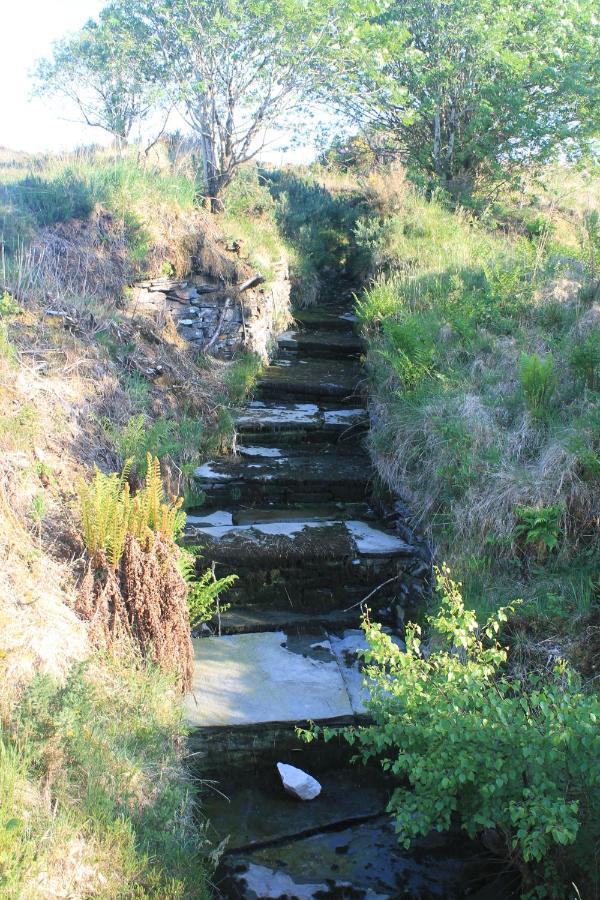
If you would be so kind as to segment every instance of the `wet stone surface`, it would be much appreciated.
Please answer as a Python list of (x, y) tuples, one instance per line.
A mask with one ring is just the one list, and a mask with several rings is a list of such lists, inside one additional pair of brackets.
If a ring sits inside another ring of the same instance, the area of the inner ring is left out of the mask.
[(356, 651), (365, 646), (361, 630), (346, 631), (339, 636), (316, 630), (312, 633), (274, 631), (203, 638), (195, 640), (196, 662), (193, 689), (186, 703), (187, 720), (192, 727), (232, 726), (274, 722), (326, 721), (352, 717), (364, 711), (365, 690)]

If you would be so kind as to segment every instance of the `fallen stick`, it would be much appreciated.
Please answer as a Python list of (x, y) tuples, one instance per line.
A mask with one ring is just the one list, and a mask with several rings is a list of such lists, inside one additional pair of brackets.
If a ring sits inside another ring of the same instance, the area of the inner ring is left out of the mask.
[(265, 277), (260, 274), (256, 274), (237, 287), (238, 291), (242, 292), (265, 282)]
[(359, 601), (351, 606), (342, 611), (346, 612), (350, 611), (359, 606), (360, 606), (368, 600), (383, 587), (392, 582), (397, 580), (401, 577), (399, 574), (388, 579), (382, 583), (372, 590), (369, 594)]
[(224, 305), (221, 315), (218, 322), (217, 327), (213, 335), (204, 348), (204, 353), (208, 352), (216, 341), (220, 333), (222, 326), (224, 322), (226, 313), (230, 307), (231, 299), (227, 298)]

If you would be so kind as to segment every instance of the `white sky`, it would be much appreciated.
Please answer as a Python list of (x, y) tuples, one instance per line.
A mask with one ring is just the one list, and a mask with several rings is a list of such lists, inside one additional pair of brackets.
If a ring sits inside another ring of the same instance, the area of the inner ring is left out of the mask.
[[(0, 0), (0, 58), (2, 69), (0, 81), (0, 147), (31, 152), (59, 151), (72, 149), (79, 145), (94, 143), (108, 143), (109, 137), (99, 128), (92, 128), (66, 118), (76, 116), (70, 109), (61, 108), (60, 102), (30, 98), (32, 84), (29, 75), (38, 58), (49, 55), (53, 41), (79, 28), (90, 18), (96, 16), (106, 0)], [(263, 152), (260, 157), (275, 163), (308, 161), (315, 152), (309, 146), (284, 152), (275, 145), (269, 152)]]

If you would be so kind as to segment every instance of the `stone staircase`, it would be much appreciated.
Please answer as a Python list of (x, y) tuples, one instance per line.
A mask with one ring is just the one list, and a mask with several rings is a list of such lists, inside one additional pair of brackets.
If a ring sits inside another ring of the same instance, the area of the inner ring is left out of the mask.
[[(202, 807), (212, 824), (215, 839), (229, 838), (228, 851), (217, 877), (217, 886), (225, 897), (397, 897), (416, 885), (420, 896), (455, 896), (456, 866), (442, 876), (425, 851), (420, 863), (398, 848), (384, 813), (389, 787), (380, 770), (350, 767), (345, 742), (304, 744), (293, 728), (311, 721), (336, 727), (364, 719), (366, 694), (357, 656), (365, 641), (359, 627), (361, 601), (370, 596), (369, 606), (385, 618), (391, 609), (404, 606), (417, 572), (427, 572), (422, 551), (392, 519), (381, 518), (372, 502), (373, 471), (362, 441), (369, 426), (362, 386), (361, 347), (348, 306), (334, 304), (297, 313), (295, 329), (279, 336), (277, 357), (264, 373), (254, 399), (236, 414), (237, 454), (202, 465), (194, 475), (207, 501), (187, 519), (187, 540), (198, 548), (207, 565), (214, 563), (217, 577), (236, 572), (240, 579), (225, 599), (232, 607), (220, 617), (220, 634), (195, 638), (195, 684), (187, 702), (191, 747), (202, 778), (218, 781), (217, 792), (203, 788)], [(305, 768), (323, 783), (322, 796), (305, 804), (284, 794), (275, 766), (277, 760)], [(354, 861), (345, 874), (340, 866), (343, 854), (359, 849), (365, 860), (362, 867)], [(370, 857), (382, 860), (376, 872), (368, 863)], [(315, 866), (315, 852), (324, 858)]]

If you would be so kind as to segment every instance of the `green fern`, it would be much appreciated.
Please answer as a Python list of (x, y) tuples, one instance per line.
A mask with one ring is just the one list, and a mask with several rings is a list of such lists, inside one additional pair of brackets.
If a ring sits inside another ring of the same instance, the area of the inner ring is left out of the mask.
[(196, 570), (196, 557), (190, 553), (185, 553), (180, 557), (179, 564), (180, 571), (188, 586), (188, 604), (191, 628), (195, 628), (202, 623), (210, 620), (218, 611), (222, 613), (228, 609), (229, 605), (219, 604), (220, 595), (231, 587), (238, 579), (238, 575), (230, 575), (219, 579), (215, 578), (212, 569), (208, 569), (198, 577)]
[(525, 403), (533, 419), (539, 422), (543, 421), (547, 418), (553, 393), (556, 387), (556, 380), (554, 372), (554, 360), (551, 354), (542, 359), (536, 352), (530, 355), (522, 354), (520, 362), (519, 374)]
[(77, 488), (85, 547), (92, 558), (104, 558), (111, 567), (116, 568), (123, 553), (127, 535), (132, 535), (142, 543), (150, 539), (154, 533), (173, 542), (182, 531), (185, 524), (185, 514), (182, 510), (183, 497), (170, 502), (165, 497), (160, 468), (160, 461), (148, 452), (146, 460), (147, 472), (144, 486), (135, 496), (131, 495), (128, 479), (133, 461), (128, 459), (121, 473), (106, 474), (95, 468), (93, 480), (89, 483), (82, 480)]

